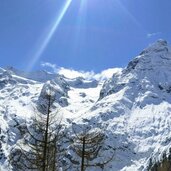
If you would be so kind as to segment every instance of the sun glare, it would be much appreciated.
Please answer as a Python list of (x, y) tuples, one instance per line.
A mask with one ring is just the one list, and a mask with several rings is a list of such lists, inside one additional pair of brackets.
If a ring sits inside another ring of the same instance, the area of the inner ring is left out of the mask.
[(71, 4), (72, 0), (66, 0), (66, 1), (60, 12), (57, 17), (54, 23), (50, 28), (47, 35), (44, 36), (42, 43), (33, 56), (31, 61), (29, 65), (28, 66), (27, 70), (29, 71), (32, 70), (32, 69), (36, 63), (40, 58), (47, 46), (51, 39), (61, 22), (64, 16), (68, 9)]
[(120, 0), (116, 0), (115, 3), (119, 4), (118, 5), (125, 14), (133, 21), (136, 25), (137, 26), (141, 29), (145, 30), (142, 26), (140, 22), (135, 18), (136, 17), (132, 15), (130, 11), (126, 8)]
[[(54, 22), (49, 28), (46, 33), (47, 34), (42, 35), (41, 43), (38, 44), (40, 45), (36, 49), (31, 56), (31, 61), (28, 66), (27, 68), (27, 72), (28, 71), (32, 70), (35, 65), (39, 60), (47, 47), (56, 30), (57, 30), (62, 20), (71, 4), (73, 0), (65, 0), (64, 4), (57, 16)], [(75, 38), (73, 42), (73, 50), (74, 52), (77, 51), (77, 47), (78, 49), (80, 39), (84, 39), (81, 41), (84, 41), (86, 28), (86, 15), (88, 2), (84, 0), (80, 0), (79, 2), (79, 6), (77, 18), (76, 31), (74, 34)], [(119, 0), (117, 0), (114, 2), (118, 4), (116, 5), (130, 18), (131, 18), (136, 25), (143, 29), (141, 25), (136, 19), (128, 10)]]

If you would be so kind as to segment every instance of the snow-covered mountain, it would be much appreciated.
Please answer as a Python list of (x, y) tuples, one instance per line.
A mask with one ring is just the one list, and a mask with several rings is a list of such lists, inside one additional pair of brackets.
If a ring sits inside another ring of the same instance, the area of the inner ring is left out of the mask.
[[(160, 161), (164, 153), (168, 154), (171, 146), (171, 80), (171, 48), (165, 40), (159, 40), (145, 49), (129, 63), (127, 67), (115, 72), (112, 77), (104, 82), (104, 80), (88, 80), (80, 77), (71, 79), (59, 74), (52, 74), (44, 71), (29, 73), (19, 71), (12, 67), (0, 68), (0, 159), (0, 170), (6, 170), (8, 166), (8, 159), (11, 148), (14, 148), (16, 143), (23, 138), (19, 131), (19, 126), (23, 124), (25, 120), (29, 121), (34, 114), (34, 107), (42, 104), (47, 91), (52, 90), (55, 101), (54, 110), (59, 110), (63, 117), (64, 124), (69, 128), (71, 123), (88, 124), (93, 129), (99, 128), (105, 131), (106, 138), (104, 144), (114, 150), (114, 157), (104, 168), (105, 171), (147, 171), (150, 162)], [(103, 169), (99, 167), (87, 169), (93, 171), (99, 171)], [(110, 155), (104, 151), (102, 159), (110, 157)]]

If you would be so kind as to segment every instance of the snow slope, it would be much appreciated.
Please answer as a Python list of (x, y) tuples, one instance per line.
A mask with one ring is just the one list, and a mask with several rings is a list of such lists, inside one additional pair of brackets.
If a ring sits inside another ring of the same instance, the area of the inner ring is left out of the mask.
[[(0, 69), (0, 121), (1, 125), (0, 140), (0, 162), (2, 171), (8, 165), (7, 161), (10, 150), (21, 137), (16, 126), (22, 124), (25, 120), (29, 120), (34, 113), (34, 106), (38, 105), (43, 102), (43, 96), (49, 89), (53, 90), (56, 103), (61, 112), (68, 127), (70, 127), (71, 123), (87, 124), (94, 129), (99, 128), (104, 130), (106, 135), (105, 144), (112, 149), (114, 149), (114, 157), (112, 161), (107, 164), (104, 171), (146, 171), (149, 163), (150, 158), (158, 161), (162, 156), (163, 152), (168, 151), (171, 145), (171, 66), (171, 48), (165, 40), (159, 40), (145, 49), (129, 63), (127, 67), (121, 70), (115, 71), (113, 77), (107, 80), (88, 80), (79, 77), (73, 79), (67, 78), (58, 74), (52, 74), (44, 72), (35, 73), (31, 79), (31, 74), (27, 74), (19, 71), (13, 68)], [(110, 157), (105, 150), (100, 160)], [(87, 170), (100, 171), (100, 168), (91, 168)]]

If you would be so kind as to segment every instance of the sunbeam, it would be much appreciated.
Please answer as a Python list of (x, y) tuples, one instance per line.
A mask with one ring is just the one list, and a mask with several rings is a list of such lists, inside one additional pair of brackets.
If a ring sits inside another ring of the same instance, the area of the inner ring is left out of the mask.
[(32, 59), (27, 68), (27, 71), (33, 70), (32, 69), (36, 63), (40, 58), (47, 46), (51, 39), (58, 27), (61, 22), (61, 21), (63, 18), (68, 9), (71, 4), (72, 0), (66, 0), (66, 2), (61, 10), (61, 11), (55, 22), (50, 29), (48, 33), (43, 40), (42, 43), (38, 49), (33, 56)]
[(145, 33), (146, 31), (145, 29), (141, 24), (135, 17), (136, 16), (133, 16), (130, 12), (123, 4), (120, 0), (116, 0), (116, 2), (120, 7), (125, 14), (134, 22), (137, 26), (138, 27), (144, 31)]
[(76, 27), (75, 26), (74, 38), (72, 46), (73, 53), (75, 53), (76, 54), (80, 45), (80, 42), (84, 42), (86, 40), (84, 40), (86, 35), (86, 31), (87, 27), (86, 26), (87, 10), (87, 6), (88, 2), (86, 1), (80, 1), (79, 4), (79, 8), (77, 16)]

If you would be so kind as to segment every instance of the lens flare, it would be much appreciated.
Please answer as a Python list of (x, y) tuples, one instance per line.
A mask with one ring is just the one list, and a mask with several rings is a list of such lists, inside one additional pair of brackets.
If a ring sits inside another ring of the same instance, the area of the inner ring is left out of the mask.
[(49, 32), (48, 33), (43, 40), (41, 45), (33, 56), (31, 62), (28, 66), (27, 71), (33, 70), (32, 69), (36, 63), (40, 58), (47, 46), (55, 32), (60, 24), (62, 19), (63, 19), (64, 16), (68, 9), (71, 4), (72, 0), (66, 0), (66, 1), (62, 9), (61, 10), (61, 11), (55, 22), (50, 28)]

